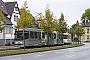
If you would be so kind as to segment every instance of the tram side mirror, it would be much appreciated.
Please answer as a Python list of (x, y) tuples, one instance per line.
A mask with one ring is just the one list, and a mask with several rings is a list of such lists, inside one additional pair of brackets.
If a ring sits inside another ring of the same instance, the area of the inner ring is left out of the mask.
[(14, 34), (15, 36), (15, 33)]

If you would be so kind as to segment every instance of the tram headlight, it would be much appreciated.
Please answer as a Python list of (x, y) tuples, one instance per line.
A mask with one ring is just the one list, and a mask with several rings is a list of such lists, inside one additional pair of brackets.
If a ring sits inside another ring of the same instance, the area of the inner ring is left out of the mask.
[(15, 42), (15, 44), (18, 44), (18, 42)]
[(20, 44), (23, 44), (23, 42), (20, 42)]
[(19, 41), (20, 42), (15, 42), (15, 44), (23, 44), (23, 42)]

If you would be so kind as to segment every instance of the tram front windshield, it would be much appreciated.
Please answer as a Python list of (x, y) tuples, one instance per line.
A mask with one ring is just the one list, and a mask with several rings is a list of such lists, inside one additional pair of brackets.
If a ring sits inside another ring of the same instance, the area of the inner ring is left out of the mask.
[(28, 39), (29, 37), (29, 32), (28, 31), (24, 31), (24, 36), (23, 36), (23, 31), (17, 31), (15, 32), (15, 36), (14, 40), (23, 40), (23, 37), (24, 37), (24, 39)]
[(68, 35), (64, 35), (63, 38), (64, 39), (68, 39)]

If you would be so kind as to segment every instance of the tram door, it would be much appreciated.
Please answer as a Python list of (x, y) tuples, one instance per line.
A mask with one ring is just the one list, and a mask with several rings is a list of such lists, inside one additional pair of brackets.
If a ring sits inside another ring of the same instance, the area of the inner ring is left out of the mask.
[(41, 34), (39, 31), (38, 33), (39, 45), (41, 46), (42, 45)]

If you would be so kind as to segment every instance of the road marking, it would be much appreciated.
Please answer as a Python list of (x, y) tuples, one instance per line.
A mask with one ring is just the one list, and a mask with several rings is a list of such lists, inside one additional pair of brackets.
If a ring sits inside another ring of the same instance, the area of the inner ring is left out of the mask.
[(70, 55), (65, 58), (75, 57), (74, 56), (76, 55)]
[(54, 52), (59, 54), (63, 52)]
[(38, 55), (34, 57), (39, 57), (47, 55), (48, 54), (42, 54), (44, 55)]
[(10, 59), (13, 60), (18, 60), (16, 59)]
[(88, 52), (82, 52), (84, 53), (80, 53), (82, 54), (86, 54)]
[(74, 54), (76, 52), (70, 52), (70, 54)]
[(13, 60), (21, 60), (21, 58), (16, 58), (18, 59), (10, 59)]

